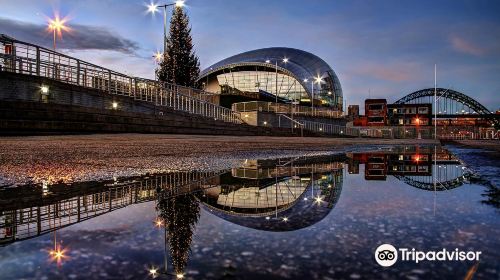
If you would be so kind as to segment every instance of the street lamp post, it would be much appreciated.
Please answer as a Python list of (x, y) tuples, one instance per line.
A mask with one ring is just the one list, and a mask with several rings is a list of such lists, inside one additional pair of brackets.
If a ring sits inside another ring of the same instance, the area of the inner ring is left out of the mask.
[(56, 15), (54, 19), (49, 19), (48, 25), (48, 29), (52, 31), (53, 33), (53, 49), (55, 52), (56, 48), (56, 39), (58, 34), (62, 34), (62, 31), (66, 31), (68, 28), (64, 25), (66, 22), (66, 21), (63, 17), (63, 19), (58, 18), (60, 17)]
[[(162, 60), (163, 54), (158, 51), (151, 57), (153, 57), (157, 66), (159, 66), (159, 64), (160, 64)], [(156, 72), (155, 75), (155, 80), (159, 80), (157, 71), (154, 72)]]
[[(278, 101), (278, 59), (276, 59), (274, 64), (275, 70), (275, 98), (276, 108), (275, 113), (277, 113)], [(282, 59), (282, 62), (286, 64), (289, 60), (289, 59), (285, 57), (285, 58)], [(265, 62), (268, 64), (272, 63), (271, 62), (271, 60), (266, 60)]]
[(174, 3), (166, 4), (162, 5), (158, 5), (154, 3), (148, 5), (148, 12), (154, 13), (158, 11), (158, 8), (163, 8), (163, 54), (165, 54), (167, 50), (167, 7), (171, 6), (182, 7), (184, 6), (184, 1), (177, 1)]
[(318, 75), (317, 77), (313, 77), (313, 79), (311, 81), (311, 103), (312, 113), (314, 117), (314, 83), (322, 84), (320, 83), (323, 81), (321, 77)]

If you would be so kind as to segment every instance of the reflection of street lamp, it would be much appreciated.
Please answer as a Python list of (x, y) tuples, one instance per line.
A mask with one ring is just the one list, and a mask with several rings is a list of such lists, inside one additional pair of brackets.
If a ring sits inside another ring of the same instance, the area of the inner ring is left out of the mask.
[(418, 117), (415, 119), (417, 134), (417, 138), (420, 139), (421, 139), (421, 136), (419, 127), (420, 123), (420, 119)]
[(166, 36), (167, 30), (167, 7), (172, 6), (181, 7), (185, 6), (184, 1), (177, 1), (174, 3), (162, 5), (157, 5), (156, 3), (152, 3), (146, 7), (148, 7), (148, 12), (152, 13), (153, 14), (158, 11), (158, 8), (163, 8), (164, 22), (164, 32), (163, 36), (164, 46), (163, 44), (165, 54), (167, 47), (167, 34)]

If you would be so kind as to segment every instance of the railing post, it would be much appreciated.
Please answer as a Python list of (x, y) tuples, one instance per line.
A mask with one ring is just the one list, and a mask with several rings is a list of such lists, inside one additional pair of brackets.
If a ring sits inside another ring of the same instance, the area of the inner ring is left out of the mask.
[(40, 50), (38, 46), (36, 48), (36, 75), (39, 76), (40, 76)]
[(77, 76), (77, 85), (80, 85), (80, 62), (81, 61), (77, 60), (77, 68), (76, 72)]
[(137, 79), (135, 78), (133, 78), (134, 82), (134, 87), (133, 92), (134, 96), (134, 100), (137, 100), (137, 97), (136, 96), (138, 87), (137, 84)]
[(108, 93), (111, 94), (111, 73), (109, 69), (108, 72)]

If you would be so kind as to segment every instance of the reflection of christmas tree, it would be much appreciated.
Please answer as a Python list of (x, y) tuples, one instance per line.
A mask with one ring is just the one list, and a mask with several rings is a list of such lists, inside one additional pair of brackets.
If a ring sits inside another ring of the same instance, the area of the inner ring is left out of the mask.
[(158, 202), (157, 207), (160, 216), (163, 220), (165, 224), (168, 244), (169, 244), (170, 252), (174, 269), (176, 274), (182, 274), (189, 258), (190, 247), (195, 227), (200, 215), (200, 210), (199, 205), (194, 195), (189, 194), (181, 196), (168, 198), (160, 198)]

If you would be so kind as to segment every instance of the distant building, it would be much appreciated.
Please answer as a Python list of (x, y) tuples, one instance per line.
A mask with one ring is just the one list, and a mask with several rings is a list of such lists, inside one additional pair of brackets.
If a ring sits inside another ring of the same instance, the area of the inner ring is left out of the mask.
[(359, 118), (359, 105), (349, 105), (348, 108), (348, 117), (349, 121), (352, 121), (358, 118)]
[(432, 124), (432, 104), (390, 104), (386, 107), (388, 108), (387, 117), (387, 125), (392, 126), (427, 126)]
[(367, 126), (385, 126), (387, 122), (386, 123), (387, 115), (387, 99), (365, 99), (365, 115), (367, 118)]
[[(353, 125), (356, 126), (428, 126), (432, 125), (432, 104), (429, 103), (425, 104), (387, 104), (386, 99), (365, 99), (365, 116), (358, 116), (353, 119)], [(349, 106), (349, 114), (351, 114), (351, 106)]]

